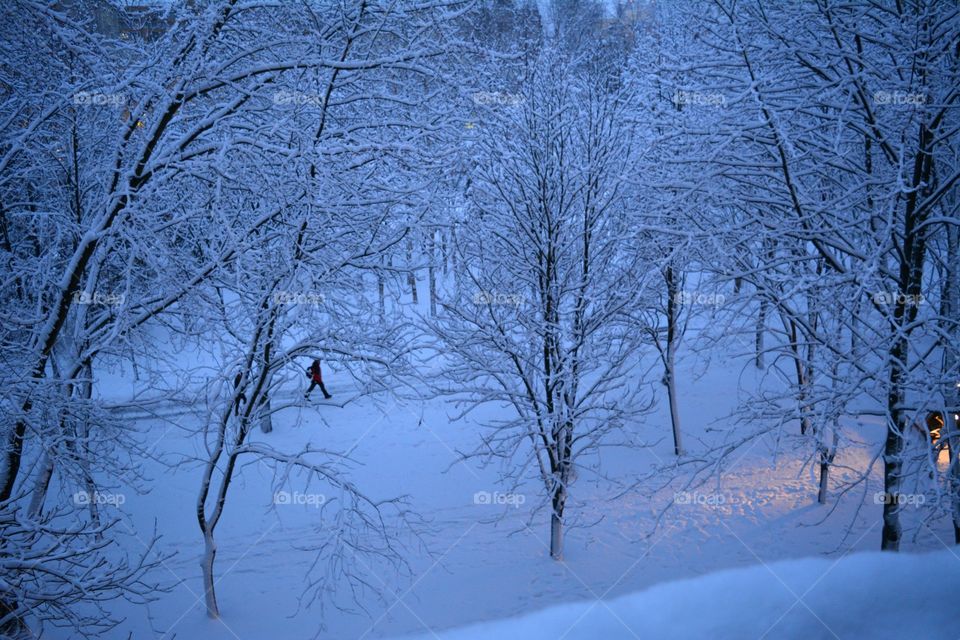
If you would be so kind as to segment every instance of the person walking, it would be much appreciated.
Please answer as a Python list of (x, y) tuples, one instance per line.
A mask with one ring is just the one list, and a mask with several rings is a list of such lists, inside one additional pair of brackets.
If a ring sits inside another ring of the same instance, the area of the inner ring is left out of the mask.
[(307, 377), (312, 381), (304, 396), (305, 399), (308, 399), (313, 389), (318, 386), (324, 395), (324, 399), (329, 399), (333, 396), (328, 393), (323, 383), (320, 363), (319, 359), (315, 359), (306, 372)]

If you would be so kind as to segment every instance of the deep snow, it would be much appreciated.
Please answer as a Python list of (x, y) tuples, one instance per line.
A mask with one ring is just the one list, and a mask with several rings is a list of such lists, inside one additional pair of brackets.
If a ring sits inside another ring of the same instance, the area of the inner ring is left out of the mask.
[(627, 640), (636, 638), (733, 640), (770, 638), (903, 640), (907, 639), (954, 640), (960, 636), (955, 606), (945, 605), (960, 588), (960, 557), (952, 549), (922, 554), (856, 553), (834, 559), (814, 558), (785, 561), (717, 572), (701, 577), (661, 584), (640, 592), (607, 601), (598, 600), (560, 605), (515, 618), (415, 636), (417, 640), (558, 640)]

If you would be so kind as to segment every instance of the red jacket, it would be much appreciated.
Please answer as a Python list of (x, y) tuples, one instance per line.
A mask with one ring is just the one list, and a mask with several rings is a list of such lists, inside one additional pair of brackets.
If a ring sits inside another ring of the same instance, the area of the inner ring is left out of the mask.
[(308, 371), (310, 372), (312, 380), (318, 383), (322, 383), (322, 378), (321, 369), (319, 361), (314, 361), (311, 365)]

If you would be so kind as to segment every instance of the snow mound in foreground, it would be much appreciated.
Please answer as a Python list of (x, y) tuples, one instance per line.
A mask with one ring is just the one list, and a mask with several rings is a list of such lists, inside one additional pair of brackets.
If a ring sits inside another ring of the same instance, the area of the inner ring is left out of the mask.
[[(901, 640), (911, 638), (958, 640), (960, 633), (955, 596), (960, 590), (960, 548), (923, 554), (859, 553), (836, 559), (807, 558), (723, 571), (695, 578), (657, 585), (644, 591), (609, 600), (560, 605), (518, 617), (423, 635), (434, 640), (485, 640), (491, 639), (558, 640), (665, 638), (757, 639), (769, 638)], [(642, 570), (642, 561), (632, 570)]]

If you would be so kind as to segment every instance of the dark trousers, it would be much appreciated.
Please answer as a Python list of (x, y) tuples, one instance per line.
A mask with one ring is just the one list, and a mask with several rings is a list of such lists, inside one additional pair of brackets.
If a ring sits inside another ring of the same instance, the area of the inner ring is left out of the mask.
[(318, 386), (326, 399), (329, 399), (331, 396), (327, 391), (324, 386), (322, 381), (312, 380), (311, 379), (311, 383), (306, 393), (305, 392), (305, 397), (309, 397), (310, 394), (314, 388)]

